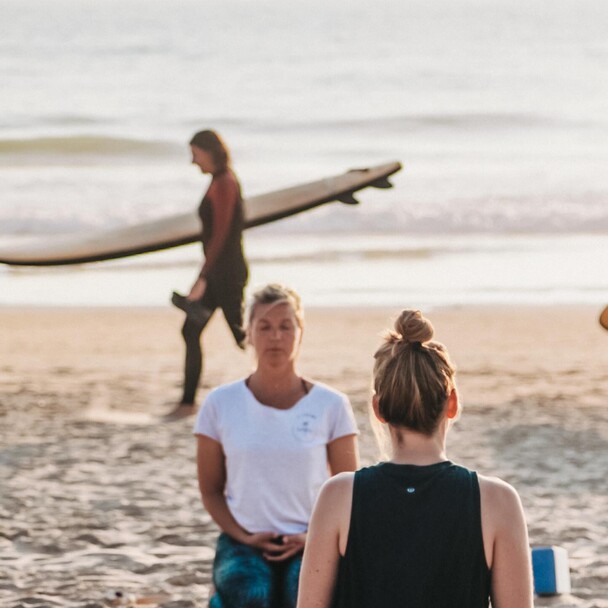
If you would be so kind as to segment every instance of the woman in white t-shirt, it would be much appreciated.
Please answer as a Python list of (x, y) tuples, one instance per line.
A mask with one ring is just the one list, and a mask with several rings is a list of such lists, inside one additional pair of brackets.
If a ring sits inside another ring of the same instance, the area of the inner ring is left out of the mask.
[(255, 293), (249, 316), (248, 338), (255, 350), (257, 365), (250, 377), (217, 388), (209, 394), (198, 414), (194, 429), (198, 444), (197, 456), (199, 485), (204, 506), (222, 531), (218, 540), (212, 575), (216, 592), (210, 603), (211, 608), (263, 608), (278, 605), (288, 608), (296, 606), (298, 576), (311, 512), (320, 487), (332, 475), (358, 467), (357, 428), (349, 401), (345, 395), (322, 384), (303, 378), (297, 373), (296, 366), (304, 324), (300, 298), (292, 289), (273, 283)]

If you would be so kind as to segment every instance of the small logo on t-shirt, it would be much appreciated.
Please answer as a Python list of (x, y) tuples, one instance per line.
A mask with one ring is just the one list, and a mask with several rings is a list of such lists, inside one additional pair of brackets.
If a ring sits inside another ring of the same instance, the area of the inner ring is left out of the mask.
[(298, 415), (292, 429), (294, 436), (299, 440), (303, 442), (311, 442), (314, 437), (314, 428), (317, 417), (312, 414), (307, 413)]

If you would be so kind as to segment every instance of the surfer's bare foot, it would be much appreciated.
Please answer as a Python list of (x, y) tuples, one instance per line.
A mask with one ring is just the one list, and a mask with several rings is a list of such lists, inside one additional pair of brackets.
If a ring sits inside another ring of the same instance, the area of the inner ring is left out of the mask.
[(175, 408), (163, 417), (163, 419), (168, 421), (177, 420), (191, 416), (196, 413), (196, 408), (194, 404), (179, 403)]

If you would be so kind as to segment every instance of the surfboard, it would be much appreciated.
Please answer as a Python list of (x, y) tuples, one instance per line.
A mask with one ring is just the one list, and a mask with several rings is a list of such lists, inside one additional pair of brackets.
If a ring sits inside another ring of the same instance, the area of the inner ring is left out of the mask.
[[(195, 211), (136, 225), (112, 230), (98, 231), (82, 234), (40, 239), (26, 245), (0, 248), (0, 264), (24, 266), (42, 266), (65, 265), (116, 259), (175, 247), (199, 241), (201, 233), (200, 219)], [(355, 169), (339, 175), (248, 198), (244, 201), (245, 227), (250, 228), (279, 220), (330, 202), (337, 201), (348, 204), (358, 204), (353, 194), (367, 187), (382, 188), (393, 187), (388, 178), (402, 168), (398, 161), (362, 169)]]
[(608, 330), (608, 306), (606, 306), (601, 313), (599, 319), (600, 324), (601, 324), (604, 329)]

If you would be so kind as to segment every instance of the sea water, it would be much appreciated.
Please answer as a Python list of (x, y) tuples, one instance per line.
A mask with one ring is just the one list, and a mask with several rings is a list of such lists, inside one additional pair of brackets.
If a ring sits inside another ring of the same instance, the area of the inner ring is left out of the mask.
[[(496, 303), (606, 303), (608, 297), (608, 41), (605, 35), (608, 6), (603, 0), (425, 0), (362, 1), (192, 0), (1, 0), (0, 11), (0, 240), (6, 242), (120, 227), (196, 208), (208, 181), (190, 163), (187, 141), (198, 128), (215, 128), (227, 139), (246, 195), (253, 195), (369, 165), (399, 160), (405, 168), (393, 178), (394, 190), (360, 192), (360, 207), (334, 204), (245, 233), (252, 287), (271, 280), (287, 281), (300, 291), (308, 305), (403, 305), (430, 306)], [(202, 260), (199, 245), (117, 261), (53, 269), (0, 269), (1, 305), (166, 305), (171, 289), (188, 290)]]

